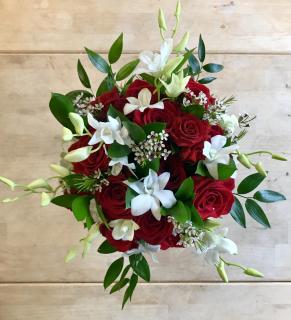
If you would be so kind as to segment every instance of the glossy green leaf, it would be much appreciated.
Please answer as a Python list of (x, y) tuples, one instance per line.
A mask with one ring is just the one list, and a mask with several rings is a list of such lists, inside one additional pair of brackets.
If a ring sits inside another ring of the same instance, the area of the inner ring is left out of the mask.
[(100, 72), (105, 73), (110, 73), (110, 67), (106, 60), (97, 53), (87, 48), (85, 48), (87, 54), (91, 62)]
[(73, 200), (72, 205), (72, 210), (75, 217), (77, 221), (82, 221), (88, 216), (90, 216), (90, 209), (89, 209), (91, 197), (92, 196), (79, 196)]
[(190, 113), (200, 119), (202, 119), (205, 112), (205, 110), (204, 106), (200, 105), (190, 105), (184, 108), (184, 110), (185, 112)]
[(198, 55), (200, 62), (204, 62), (206, 53), (205, 49), (205, 45), (201, 35), (201, 33), (199, 37), (198, 48)]
[(114, 118), (118, 118), (122, 121), (128, 121), (128, 118), (121, 112), (111, 105), (110, 105), (108, 110), (107, 115), (112, 117)]
[(123, 299), (122, 306), (122, 310), (129, 299), (131, 300), (132, 296), (138, 282), (138, 277), (137, 275), (133, 273), (130, 279), (128, 288), (127, 289), (125, 292)]
[(153, 131), (157, 133), (159, 133), (164, 130), (165, 130), (166, 126), (166, 123), (160, 122), (154, 122), (147, 124), (143, 126), (143, 129), (146, 134), (147, 135), (151, 134), (152, 130)]
[(79, 78), (82, 84), (87, 88), (91, 88), (91, 86), (89, 78), (80, 60), (78, 58), (77, 69)]
[(109, 254), (113, 253), (117, 251), (106, 239), (99, 247), (98, 249), (98, 253), (105, 254)]
[(271, 227), (267, 217), (264, 212), (262, 208), (253, 200), (251, 199), (247, 199), (245, 203), (245, 206), (247, 211), (251, 217), (259, 223), (268, 228), (270, 228)]
[(197, 167), (195, 173), (196, 174), (202, 176), (210, 177), (209, 173), (206, 167), (203, 162), (203, 161), (200, 160), (197, 165)]
[(233, 219), (240, 225), (245, 228), (246, 228), (246, 223), (245, 214), (242, 206), (239, 200), (235, 197), (235, 200), (231, 209), (230, 213)]
[(253, 198), (261, 202), (269, 203), (286, 200), (286, 197), (282, 194), (281, 193), (269, 190), (259, 190), (254, 194)]
[(61, 195), (56, 197), (51, 200), (51, 204), (52, 203), (58, 206), (64, 207), (70, 209), (72, 209), (72, 204), (74, 200), (78, 197), (78, 195), (68, 194), (66, 195)]
[(115, 40), (110, 49), (108, 55), (108, 59), (111, 64), (112, 64), (118, 61), (121, 55), (123, 48), (123, 34), (122, 32), (116, 40)]
[(128, 63), (122, 67), (121, 68), (117, 73), (116, 76), (116, 80), (119, 81), (120, 81), (126, 78), (132, 74), (132, 73), (135, 69), (140, 61), (139, 58)]
[(192, 205), (191, 208), (191, 220), (194, 226), (198, 228), (202, 228), (204, 226), (204, 222), (201, 217), (199, 213), (196, 208)]
[(183, 201), (193, 201), (194, 197), (194, 182), (192, 178), (193, 177), (189, 177), (184, 180), (175, 194), (176, 199)]
[(202, 84), (207, 84), (212, 82), (218, 78), (215, 77), (205, 77), (198, 80), (198, 82)]
[(248, 193), (252, 191), (259, 186), (261, 182), (265, 179), (265, 176), (264, 176), (259, 173), (255, 173), (255, 174), (250, 175), (244, 179), (240, 182), (237, 188), (238, 193), (240, 194), (244, 194)]
[(195, 57), (192, 53), (188, 59), (188, 62), (190, 67), (193, 74), (195, 74), (199, 72), (200, 72), (201, 66), (200, 68), (200, 64), (196, 57)]
[(184, 223), (191, 220), (191, 213), (190, 209), (186, 206), (184, 204), (182, 201), (178, 200), (174, 206), (172, 208), (168, 209), (167, 210), (168, 215), (173, 216), (177, 222)]
[(206, 72), (212, 73), (216, 73), (221, 71), (224, 68), (223, 65), (212, 63), (211, 63), (204, 65), (203, 68)]
[(218, 163), (218, 175), (220, 180), (225, 180), (231, 177), (233, 174), (237, 169), (236, 165), (233, 159), (230, 159), (230, 160), (229, 164), (226, 164)]
[(120, 280), (112, 286), (111, 291), (110, 289), (110, 294), (114, 293), (115, 292), (119, 291), (127, 285), (130, 280), (129, 278), (125, 278), (121, 280)]
[(125, 258), (121, 257), (113, 262), (109, 267), (104, 278), (103, 285), (105, 289), (109, 287), (118, 277), (123, 269), (124, 259)]
[(109, 75), (103, 79), (98, 88), (96, 94), (97, 97), (106, 92), (110, 91), (114, 88), (115, 82), (112, 76), (110, 75)]
[(124, 127), (128, 130), (130, 137), (135, 141), (133, 142), (139, 143), (145, 140), (146, 138), (146, 134), (142, 127), (141, 127), (135, 123), (130, 121), (124, 121), (123, 123)]
[(49, 106), (51, 111), (54, 116), (58, 121), (60, 123), (65, 127), (69, 129), (73, 132), (75, 132), (74, 126), (72, 124), (68, 116), (70, 112), (75, 112), (75, 109), (73, 105), (71, 100), (66, 96), (58, 93), (52, 93), (51, 100), (50, 98)]
[(150, 281), (150, 269), (147, 261), (142, 254), (132, 254), (134, 255), (130, 255), (129, 258), (130, 265), (136, 274), (143, 279), (148, 282)]
[(116, 142), (115, 142), (109, 146), (108, 151), (108, 156), (111, 158), (118, 158), (126, 156), (131, 152), (130, 148), (126, 145), (121, 145)]
[(129, 187), (128, 188), (126, 192), (125, 200), (126, 204), (126, 209), (131, 208), (131, 200), (138, 195), (134, 190)]

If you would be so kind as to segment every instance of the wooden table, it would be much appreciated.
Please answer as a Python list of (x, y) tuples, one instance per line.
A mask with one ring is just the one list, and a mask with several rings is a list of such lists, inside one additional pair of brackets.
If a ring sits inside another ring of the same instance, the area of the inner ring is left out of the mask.
[[(84, 235), (84, 230), (63, 210), (53, 206), (40, 209), (38, 196), (13, 204), (0, 206), (0, 320), (120, 319), (201, 319), (239, 319), (286, 320), (291, 318), (291, 220), (290, 200), (274, 205), (266, 205), (273, 228), (265, 231), (257, 224), (247, 218), (248, 229), (244, 230), (228, 217), (224, 221), (230, 228), (230, 236), (239, 244), (239, 255), (234, 260), (261, 270), (266, 276), (261, 280), (247, 278), (236, 270), (230, 272), (231, 284), (222, 284), (215, 271), (199, 257), (180, 249), (159, 253), (159, 264), (151, 264), (153, 283), (140, 285), (131, 304), (124, 311), (120, 311), (121, 296), (105, 294), (101, 282), (113, 257), (99, 256), (93, 250), (86, 260), (79, 259), (69, 264), (64, 264), (64, 257), (68, 249)], [(57, 162), (61, 145), (60, 141), (61, 129), (50, 113), (48, 107), (50, 92), (66, 92), (80, 87), (76, 70), (76, 61), (80, 58), (96, 87), (102, 76), (88, 61), (83, 49), (84, 45), (104, 54), (121, 31), (125, 33), (125, 54), (119, 65), (133, 58), (143, 49), (158, 49), (160, 41), (156, 20), (157, 8), (162, 7), (169, 18), (175, 7), (175, 0), (119, 0), (95, 0), (79, 1), (57, 0), (1, 0), (0, 5), (0, 92), (1, 96), (0, 139), (1, 149), (0, 174), (25, 183), (33, 179), (50, 175), (48, 164)], [(235, 94), (237, 101), (233, 112), (249, 112), (257, 115), (257, 120), (241, 147), (245, 150), (269, 149), (291, 158), (291, 0), (213, 0), (183, 0), (183, 27), (180, 33), (188, 29), (192, 36), (192, 45), (196, 44), (199, 34), (203, 34), (209, 54), (206, 61), (222, 63), (226, 69), (211, 86), (212, 91), (221, 96)], [(290, 162), (276, 162), (264, 157), (264, 166), (272, 172), (264, 185), (284, 193), (291, 199)], [(10, 193), (1, 186), (1, 199)]]

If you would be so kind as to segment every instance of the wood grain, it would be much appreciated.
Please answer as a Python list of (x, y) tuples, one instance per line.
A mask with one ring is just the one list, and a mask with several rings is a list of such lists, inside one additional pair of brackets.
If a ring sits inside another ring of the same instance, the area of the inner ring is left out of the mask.
[(289, 320), (291, 309), (290, 297), (291, 293), (291, 284), (281, 284), (277, 283), (267, 284), (231, 284), (227, 285), (219, 284), (172, 284), (140, 285), (136, 291), (131, 304), (121, 311), (120, 306), (123, 297), (118, 294), (107, 297), (102, 286), (93, 284), (51, 285), (44, 284), (36, 285), (23, 284), (17, 285), (0, 285), (0, 318), (4, 320), (60, 320), (94, 319), (107, 320), (159, 319), (164, 320), (200, 319), (205, 320), (230, 320), (234, 319), (247, 320)]
[[(60, 139), (61, 129), (48, 110), (49, 91), (66, 92), (80, 87), (76, 71), (76, 62), (79, 55), (60, 54), (56, 55), (8, 55), (0, 55), (0, 86), (2, 111), (0, 119), (1, 137), (1, 148), (0, 169), (1, 175), (26, 182), (42, 176), (46, 177), (50, 175), (48, 164), (57, 162), (61, 146)], [(88, 258), (65, 265), (63, 259), (68, 249), (84, 235), (83, 227), (75, 221), (69, 212), (54, 206), (40, 209), (37, 196), (14, 204), (1, 205), (0, 240), (0, 282), (89, 282), (102, 281), (105, 271), (114, 257), (100, 256), (95, 253), (97, 245)], [(278, 56), (234, 55), (212, 55), (208, 58), (222, 63), (227, 67), (218, 80), (210, 86), (214, 92), (218, 93), (221, 97), (235, 93), (238, 101), (234, 107), (234, 112), (245, 111), (259, 115), (257, 120), (241, 150), (270, 149), (290, 157), (291, 153), (290, 137), (291, 133), (290, 114), (291, 57), (283, 55)], [(241, 229), (229, 216), (224, 221), (230, 228), (230, 235), (239, 245), (239, 256), (232, 259), (261, 270), (265, 275), (265, 281), (276, 280), (291, 280), (291, 226), (289, 222), (290, 208), (290, 200), (278, 204), (266, 206), (273, 228), (265, 231), (248, 217), (248, 230)], [(159, 254), (159, 264), (152, 264), (152, 277), (154, 282), (192, 281), (219, 281), (214, 269), (203, 263), (203, 259), (181, 249), (165, 251)], [(273, 188), (284, 193), (291, 199), (290, 162), (276, 162), (264, 157), (265, 167), (272, 172), (264, 185), (266, 189)], [(100, 78), (100, 73), (90, 66), (85, 56), (80, 57), (96, 86)], [(234, 280), (250, 280), (236, 270), (230, 270), (230, 278)], [(1, 198), (8, 196), (8, 192), (1, 186)], [(128, 55), (120, 62), (122, 64), (135, 56)]]
[[(60, 52), (81, 51), (85, 45), (103, 52), (107, 51), (115, 38), (123, 31), (126, 35), (125, 48), (126, 52), (138, 52), (145, 49), (158, 49), (160, 40), (156, 17), (159, 6), (164, 9), (169, 22), (170, 30), (174, 22), (173, 13), (175, 8), (176, 0), (162, 0), (158, 1), (150, 0), (122, 0), (87, 0), (85, 5), (83, 1), (74, 1), (73, 6), (70, 0), (1, 0), (0, 5), (0, 51), (27, 52), (53, 51)], [(215, 52), (249, 52), (274, 53), (291, 52), (291, 6), (289, 0), (278, 0), (270, 2), (269, 0), (194, 0), (182, 0), (183, 10), (182, 17), (183, 23), (179, 36), (186, 30), (192, 31), (192, 45), (196, 45), (196, 41), (200, 33), (204, 35), (208, 50)]]

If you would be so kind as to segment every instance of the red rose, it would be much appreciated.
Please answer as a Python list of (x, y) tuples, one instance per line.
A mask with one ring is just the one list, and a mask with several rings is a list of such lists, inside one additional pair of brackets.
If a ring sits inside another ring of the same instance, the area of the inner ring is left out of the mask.
[(177, 156), (173, 155), (166, 160), (161, 160), (160, 167), (160, 174), (164, 172), (169, 172), (170, 174), (170, 179), (165, 188), (166, 189), (173, 190), (177, 190), (180, 186), (183, 181), (187, 178), (183, 163)]
[(139, 93), (142, 89), (146, 88), (150, 90), (153, 96), (152, 97), (151, 103), (156, 103), (157, 101), (157, 96), (156, 92), (154, 95), (155, 88), (153, 85), (144, 80), (141, 80), (137, 79), (130, 84), (127, 89), (126, 92), (125, 96), (128, 97), (135, 97), (137, 98)]
[(165, 100), (164, 103), (164, 109), (147, 109), (143, 112), (137, 111), (134, 112), (134, 117), (133, 119), (135, 123), (142, 126), (149, 123), (156, 122), (162, 122), (167, 124), (166, 127), (166, 131), (169, 132), (173, 129), (172, 128), (173, 124), (177, 115), (181, 114), (180, 106), (174, 102)]
[[(103, 148), (99, 148), (101, 149), (96, 152), (95, 152), (88, 157), (87, 159), (80, 162), (72, 163), (74, 169), (73, 169), (76, 174), (80, 174), (88, 176), (93, 174), (99, 169), (102, 171), (106, 171), (108, 168), (109, 160)], [(71, 151), (88, 145), (90, 138), (89, 136), (83, 136), (76, 142), (70, 146), (68, 150)], [(97, 147), (97, 145), (94, 146)]]
[(101, 226), (100, 224), (100, 231), (101, 233), (114, 248), (121, 252), (125, 252), (127, 251), (138, 247), (137, 243), (133, 241), (115, 240), (112, 236), (112, 230), (107, 228), (103, 223)]
[(166, 250), (173, 247), (182, 247), (182, 245), (179, 245), (177, 244), (180, 239), (180, 238), (177, 234), (176, 236), (172, 235), (168, 237), (161, 243), (161, 250)]
[(148, 212), (140, 216), (133, 217), (134, 221), (138, 224), (140, 228), (135, 231), (135, 240), (143, 240), (148, 243), (154, 245), (159, 245), (172, 234), (173, 228), (173, 224), (168, 221), (166, 217), (162, 217), (160, 221), (156, 220), (152, 213)]
[(123, 219), (130, 219), (132, 218), (130, 209), (126, 209), (125, 201), (125, 197), (127, 189), (127, 186), (123, 182), (115, 181), (110, 183), (107, 187), (103, 187), (101, 192), (96, 192), (95, 197), (98, 204), (100, 204), (106, 217), (110, 220)]
[(185, 147), (191, 147), (203, 141), (207, 140), (210, 127), (207, 121), (201, 120), (195, 116), (189, 113), (185, 113), (179, 117), (174, 119), (174, 123), (170, 134), (172, 139), (178, 146)]
[[(198, 96), (200, 92), (202, 92), (206, 95), (207, 99), (207, 103), (205, 106), (207, 107), (215, 103), (215, 98), (211, 96), (209, 88), (208, 88), (204, 85), (197, 82), (192, 79), (190, 79), (186, 87), (197, 96)], [(187, 94), (187, 98), (191, 100), (193, 97), (190, 95), (192, 94)]]
[(224, 134), (224, 130), (218, 125), (212, 125), (210, 130), (209, 133), (209, 140), (210, 142), (210, 138), (217, 135), (222, 135)]
[(230, 178), (225, 180), (216, 180), (211, 178), (194, 176), (193, 178), (194, 182), (194, 186), (195, 196), (194, 205), (203, 219), (206, 219), (210, 217), (217, 218), (230, 212), (232, 206), (234, 201), (234, 197), (232, 191), (234, 188), (234, 180)]
[(97, 97), (96, 97), (95, 101), (91, 102), (92, 105), (98, 104), (102, 104), (104, 106), (103, 107), (98, 115), (98, 120), (105, 120), (106, 118), (109, 107), (111, 104), (117, 109), (122, 112), (125, 102), (126, 102), (124, 98), (120, 96), (120, 95), (117, 88), (115, 87), (110, 91), (106, 92)]

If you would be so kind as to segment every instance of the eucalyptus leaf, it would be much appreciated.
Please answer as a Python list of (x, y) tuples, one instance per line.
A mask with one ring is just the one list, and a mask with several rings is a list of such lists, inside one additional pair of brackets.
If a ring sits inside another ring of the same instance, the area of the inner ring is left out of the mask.
[(85, 48), (87, 54), (91, 62), (100, 72), (105, 73), (110, 73), (110, 67), (106, 60), (97, 53), (87, 48)]
[(262, 225), (268, 228), (270, 228), (271, 227), (267, 217), (264, 212), (262, 208), (253, 200), (251, 199), (247, 199), (245, 203), (245, 206), (247, 211), (252, 218)]
[(80, 60), (78, 58), (77, 69), (79, 78), (82, 84), (87, 88), (91, 88), (91, 86), (89, 78)]
[(109, 287), (118, 277), (123, 269), (124, 259), (125, 258), (121, 257), (113, 262), (109, 267), (104, 278), (103, 284), (104, 288), (105, 289)]
[(108, 59), (111, 64), (112, 64), (118, 61), (121, 55), (123, 47), (123, 34), (122, 32), (116, 40), (115, 40), (110, 49), (108, 55)]

